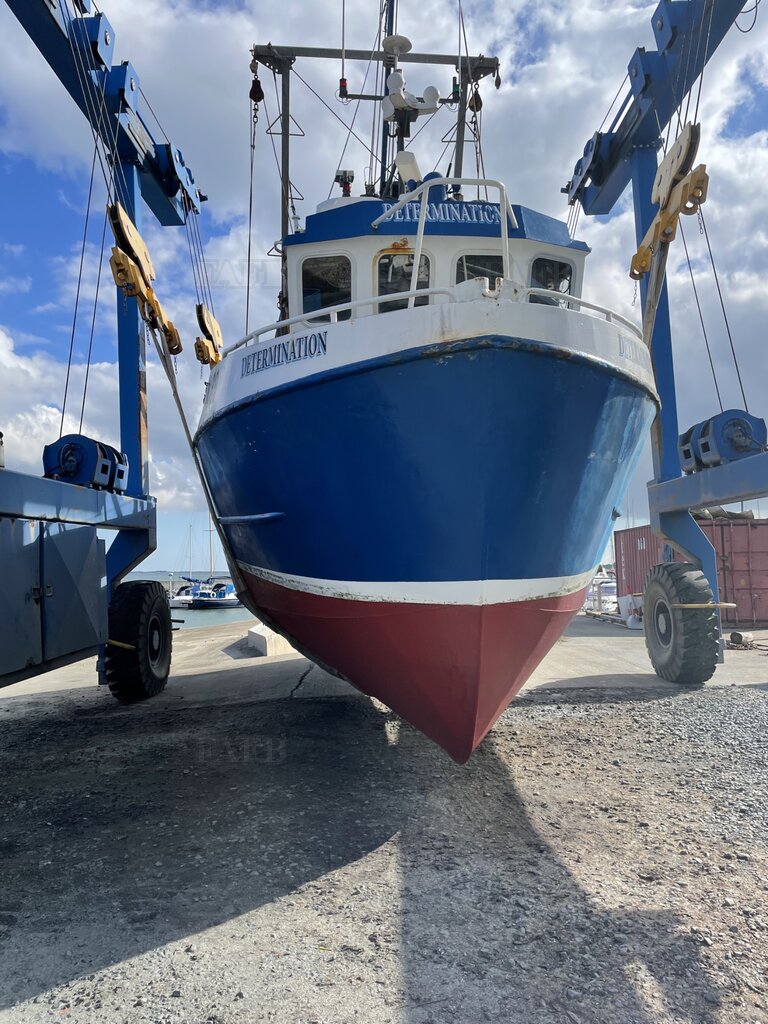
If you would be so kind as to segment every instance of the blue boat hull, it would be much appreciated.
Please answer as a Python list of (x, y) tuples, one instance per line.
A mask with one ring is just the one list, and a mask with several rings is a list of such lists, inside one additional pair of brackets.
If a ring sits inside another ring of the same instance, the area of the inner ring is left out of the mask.
[[(652, 394), (636, 380), (597, 360), (521, 339), (492, 336), (402, 352), (396, 357), (361, 363), (267, 392), (223, 411), (203, 427), (196, 443), (220, 517), (264, 516), (225, 527), (232, 555), (247, 578), (254, 605), (298, 644), (412, 721), (413, 694), (437, 689), (458, 658), (455, 649), (445, 665), (435, 647), (446, 614), (455, 632), (457, 609), (465, 608), (471, 654), (456, 689), (460, 706), (452, 715), (474, 720), (446, 743), (444, 727), (429, 729), (439, 697), (416, 715), (415, 724), (463, 760), (558, 636), (581, 601), (582, 579), (600, 560), (656, 407)], [(480, 652), (481, 607), (496, 609), (494, 650)], [(349, 657), (351, 619), (366, 637), (366, 648)], [(482, 720), (479, 708), (489, 687), (494, 694)], [(537, 614), (521, 631), (517, 626), (535, 606)], [(484, 664), (493, 664), (493, 684), (484, 677)], [(390, 629), (393, 609), (398, 610), (398, 634)], [(408, 613), (421, 623), (418, 631), (408, 627)], [(423, 618), (430, 608), (437, 632)], [(345, 626), (334, 640), (334, 629), (343, 618)]]

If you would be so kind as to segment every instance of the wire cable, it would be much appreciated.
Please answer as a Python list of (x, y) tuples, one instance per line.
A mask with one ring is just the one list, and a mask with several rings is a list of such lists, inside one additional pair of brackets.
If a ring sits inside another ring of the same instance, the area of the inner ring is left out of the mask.
[(707, 333), (702, 310), (692, 266), (686, 241), (682, 223), (679, 226), (691, 282), (703, 335), (716, 393), (721, 412), (724, 411), (724, 408), (710, 345)]
[(729, 322), (727, 315), (723, 296), (706, 225), (703, 210), (699, 207), (699, 213), (713, 272), (715, 282), (731, 351), (745, 411), (749, 412), (746, 396)]
[(75, 301), (74, 306), (69, 349), (61, 413), (59, 439), (63, 434), (64, 423), (73, 356), (80, 296), (89, 223), (97, 154), (97, 147), (94, 147), (94, 154), (92, 162), (83, 233), (79, 264)]
[(351, 135), (366, 149), (366, 151), (378, 161), (378, 157), (373, 151), (369, 149), (367, 143), (358, 135), (353, 130), (323, 98), (294, 68), (292, 72), (321, 103), (343, 126), (349, 130)]
[(245, 335), (249, 333), (250, 296), (251, 276), (252, 235), (253, 213), (254, 183), (254, 172), (257, 128), (258, 118), (258, 106), (255, 102), (251, 103), (250, 132), (249, 190), (248, 225), (246, 274)]
[(108, 219), (108, 211), (105, 205), (102, 231), (100, 253), (96, 282), (96, 286), (90, 330), (89, 343), (87, 355), (82, 399), (78, 432), (82, 433), (92, 355), (96, 321), (100, 290), (106, 234)]

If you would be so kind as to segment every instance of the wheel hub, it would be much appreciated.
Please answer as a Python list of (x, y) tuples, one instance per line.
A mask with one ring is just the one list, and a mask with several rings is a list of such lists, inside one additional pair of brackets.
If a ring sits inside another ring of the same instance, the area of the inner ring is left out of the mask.
[(162, 653), (163, 645), (163, 637), (161, 624), (157, 616), (153, 616), (149, 624), (148, 637), (148, 651), (150, 660), (154, 666), (158, 662)]
[(662, 598), (656, 602), (654, 610), (654, 620), (656, 635), (661, 645), (667, 648), (672, 644), (673, 629), (672, 615), (668, 604)]

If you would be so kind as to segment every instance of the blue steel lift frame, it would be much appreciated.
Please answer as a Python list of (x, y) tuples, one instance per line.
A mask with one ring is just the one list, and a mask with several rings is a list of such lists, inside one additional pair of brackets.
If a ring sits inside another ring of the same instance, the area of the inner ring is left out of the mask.
[[(637, 243), (641, 243), (658, 210), (650, 200), (665, 129), (748, 0), (661, 0), (651, 21), (658, 50), (637, 49), (628, 66), (629, 91), (607, 132), (595, 134), (589, 141), (566, 189), (570, 203), (580, 201), (586, 215), (609, 214), (631, 180)], [(654, 531), (703, 570), (718, 603), (717, 561), (713, 547), (692, 516), (690, 510), (768, 495), (768, 452), (683, 476), (678, 449), (679, 434), (672, 339), (666, 277), (658, 304), (651, 345), (652, 357), (661, 410), (652, 430), (654, 479), (648, 486), (651, 525)], [(645, 312), (649, 274), (640, 281), (642, 307)], [(703, 23), (704, 33), (696, 32)]]
[[(169, 142), (157, 140), (143, 115), (139, 75), (129, 62), (112, 65), (116, 35), (105, 14), (96, 12), (87, 0), (33, 0), (6, 0), (7, 4), (110, 151), (115, 150), (119, 160), (113, 174), (116, 197), (141, 233), (142, 198), (161, 226), (185, 225), (188, 210), (198, 211), (202, 197), (179, 149)], [(97, 527), (118, 532), (106, 554), (107, 600), (111, 600), (114, 587), (156, 547), (156, 501), (149, 494), (145, 331), (136, 301), (126, 299), (117, 289), (117, 317), (120, 449), (128, 457), (129, 473), (124, 496), (0, 469), (0, 518)], [(44, 660), (30, 671), (44, 671), (48, 666)], [(81, 658), (93, 652), (91, 648), (80, 651)]]

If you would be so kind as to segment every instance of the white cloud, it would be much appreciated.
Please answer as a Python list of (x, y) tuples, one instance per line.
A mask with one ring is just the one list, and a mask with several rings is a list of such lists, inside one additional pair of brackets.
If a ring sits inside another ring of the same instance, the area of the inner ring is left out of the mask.
[(32, 279), (28, 276), (4, 276), (0, 271), (0, 295), (9, 295), (29, 293), (32, 287)]

